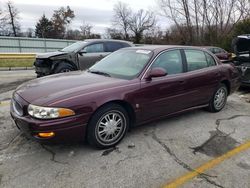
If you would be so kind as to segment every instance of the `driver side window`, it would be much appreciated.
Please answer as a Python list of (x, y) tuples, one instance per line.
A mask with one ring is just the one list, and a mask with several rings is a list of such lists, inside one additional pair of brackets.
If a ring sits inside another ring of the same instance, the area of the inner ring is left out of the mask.
[(152, 66), (152, 68), (164, 68), (168, 75), (182, 73), (183, 71), (183, 65), (182, 61), (181, 52), (178, 50), (171, 50), (173, 51), (168, 51), (161, 54), (156, 60)]
[(104, 52), (104, 48), (103, 43), (97, 43), (99, 44), (94, 44), (86, 46), (83, 50), (84, 51), (87, 53), (97, 53)]

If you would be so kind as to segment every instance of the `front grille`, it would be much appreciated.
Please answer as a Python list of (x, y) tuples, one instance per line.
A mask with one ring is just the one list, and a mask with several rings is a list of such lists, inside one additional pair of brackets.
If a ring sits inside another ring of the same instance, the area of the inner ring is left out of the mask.
[(51, 65), (51, 63), (49, 59), (36, 59), (34, 65), (37, 67), (50, 67)]
[(23, 107), (21, 106), (22, 105), (17, 102), (17, 100), (16, 102), (13, 98), (11, 102), (13, 111), (19, 116), (23, 116), (24, 112), (23, 114)]

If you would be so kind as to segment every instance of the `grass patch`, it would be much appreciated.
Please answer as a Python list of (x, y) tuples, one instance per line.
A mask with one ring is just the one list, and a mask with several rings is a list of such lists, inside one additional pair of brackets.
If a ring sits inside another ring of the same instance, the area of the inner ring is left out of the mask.
[(35, 59), (31, 58), (27, 59), (0, 59), (0, 67), (32, 67), (34, 63)]

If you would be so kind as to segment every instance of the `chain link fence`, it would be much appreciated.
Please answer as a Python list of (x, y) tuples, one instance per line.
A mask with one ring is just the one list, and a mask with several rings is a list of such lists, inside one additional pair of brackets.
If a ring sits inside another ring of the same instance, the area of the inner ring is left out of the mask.
[(15, 37), (6, 37), (0, 36), (0, 53), (38, 53), (55, 51), (63, 48), (77, 41), (74, 40), (67, 40), (55, 39), (35, 38)]

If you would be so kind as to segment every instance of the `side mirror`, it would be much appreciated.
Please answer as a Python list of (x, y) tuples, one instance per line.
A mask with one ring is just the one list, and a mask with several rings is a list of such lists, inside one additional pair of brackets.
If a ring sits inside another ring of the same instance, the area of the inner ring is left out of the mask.
[(84, 56), (82, 55), (88, 52), (84, 49), (82, 50), (81, 50), (77, 53), (82, 56)]
[(161, 68), (157, 67), (159, 68), (154, 68), (150, 70), (146, 77), (146, 80), (150, 80), (155, 77), (162, 77), (167, 75), (167, 73), (165, 69)]

